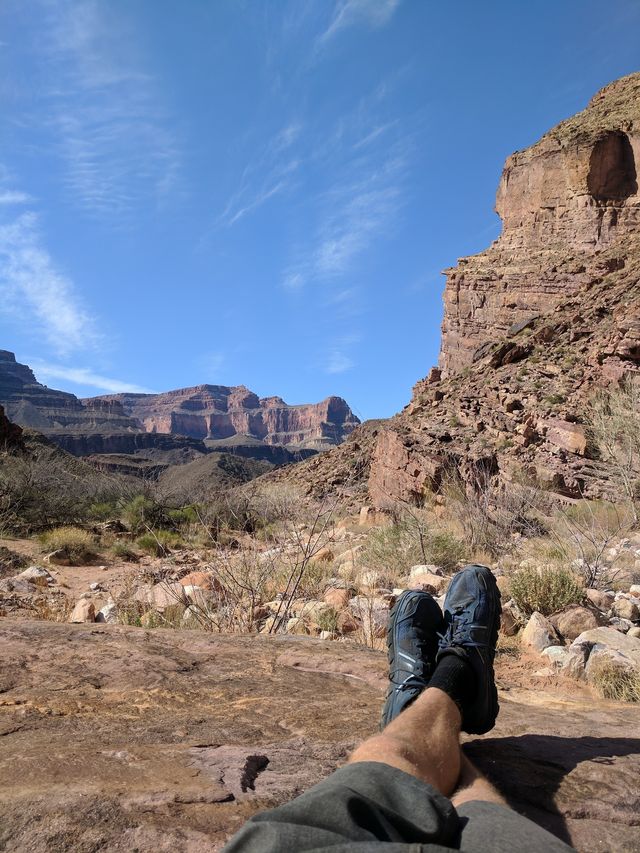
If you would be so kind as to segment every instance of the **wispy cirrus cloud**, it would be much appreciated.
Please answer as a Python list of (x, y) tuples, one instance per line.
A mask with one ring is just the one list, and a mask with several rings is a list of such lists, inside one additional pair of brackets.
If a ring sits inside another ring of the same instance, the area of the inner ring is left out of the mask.
[(59, 270), (42, 242), (37, 213), (30, 211), (0, 225), (0, 291), (4, 311), (16, 315), (34, 331), (39, 330), (56, 352), (64, 354), (79, 350), (86, 350), (96, 346), (100, 340), (94, 320), (84, 308), (70, 279)]
[(309, 282), (342, 278), (351, 271), (356, 261), (369, 249), (376, 239), (388, 233), (403, 202), (402, 184), (406, 167), (406, 159), (401, 153), (393, 154), (380, 164), (377, 159), (366, 158), (351, 164), (348, 171), (357, 177), (349, 181), (343, 177), (321, 196), (317, 227), (312, 242), (298, 248), (296, 259), (285, 272), (284, 284), (287, 289), (299, 289)]
[(160, 202), (177, 184), (181, 167), (180, 150), (168, 116), (162, 106), (158, 85), (138, 57), (134, 38), (126, 29), (125, 16), (118, 14), (103, 0), (41, 0), (48, 36), (42, 40), (40, 52), (47, 79), (43, 89), (44, 119), (54, 136), (55, 147), (64, 162), (64, 183), (69, 193), (84, 209), (99, 215), (122, 215), (151, 194)]
[(0, 205), (4, 206), (15, 205), (22, 205), (27, 204), (33, 200), (27, 193), (15, 190), (0, 190)]
[(299, 158), (291, 156), (290, 150), (300, 135), (303, 126), (296, 122), (291, 122), (274, 135), (259, 153), (249, 161), (243, 170), (238, 187), (229, 200), (224, 210), (216, 221), (220, 225), (232, 226), (250, 213), (256, 210), (273, 197), (291, 189), (294, 185), (301, 162)]
[(39, 380), (61, 380), (82, 386), (86, 386), (111, 393), (156, 393), (148, 388), (101, 375), (88, 368), (80, 368), (50, 363), (36, 359), (29, 359), (29, 363)]
[(318, 46), (321, 46), (337, 35), (341, 31), (353, 26), (365, 25), (371, 28), (380, 28), (389, 22), (401, 0), (340, 0), (335, 5), (331, 19), (328, 26), (318, 39)]

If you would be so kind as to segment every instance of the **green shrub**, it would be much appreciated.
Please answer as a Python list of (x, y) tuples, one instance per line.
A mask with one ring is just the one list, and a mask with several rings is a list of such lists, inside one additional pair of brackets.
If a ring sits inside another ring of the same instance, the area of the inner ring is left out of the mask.
[(409, 520), (375, 530), (371, 533), (362, 553), (362, 564), (372, 569), (376, 569), (397, 577), (404, 575), (412, 565), (425, 563), (439, 566), (450, 573), (456, 569), (459, 562), (468, 556), (466, 545), (451, 532), (444, 530), (435, 530), (428, 528), (426, 524)]
[(337, 631), (338, 623), (338, 611), (332, 607), (320, 612), (317, 617), (316, 622), (319, 628), (324, 631), (335, 632)]
[(136, 541), (137, 546), (146, 553), (151, 555), (160, 557), (165, 556), (174, 548), (178, 547), (182, 542), (180, 535), (173, 532), (165, 530), (158, 530), (153, 533), (147, 533), (139, 537)]
[(126, 504), (124, 506), (122, 510), (122, 516), (125, 522), (131, 531), (136, 534), (154, 528), (162, 527), (167, 523), (167, 519), (165, 511), (158, 503), (143, 495), (138, 495)]
[(90, 505), (88, 509), (88, 514), (89, 518), (99, 521), (105, 521), (118, 516), (119, 512), (117, 504), (114, 502), (95, 502)]
[(590, 679), (597, 691), (603, 698), (626, 702), (640, 702), (640, 674), (632, 670), (628, 670), (611, 662), (602, 661), (597, 663), (593, 668), (590, 674)]
[(79, 564), (87, 562), (96, 557), (96, 552), (94, 539), (90, 533), (80, 528), (69, 526), (63, 526), (46, 532), (39, 537), (45, 551), (52, 551), (63, 550), (72, 563)]
[(193, 504), (176, 509), (167, 510), (166, 517), (178, 528), (198, 523), (200, 520), (199, 508)]
[(558, 611), (571, 604), (581, 603), (584, 597), (583, 587), (572, 572), (564, 568), (542, 567), (521, 568), (510, 577), (510, 587), (511, 595), (520, 609), (527, 615), (537, 611), (546, 616)]

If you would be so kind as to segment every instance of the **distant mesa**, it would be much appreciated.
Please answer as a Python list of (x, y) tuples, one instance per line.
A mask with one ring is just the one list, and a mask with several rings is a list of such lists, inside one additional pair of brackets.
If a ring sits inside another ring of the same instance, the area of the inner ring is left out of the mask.
[(18, 362), (12, 352), (0, 349), (0, 404), (11, 422), (43, 433), (64, 449), (77, 456), (116, 454), (132, 454), (150, 450), (163, 452), (180, 451), (187, 461), (197, 455), (213, 450), (281, 464), (303, 458), (341, 443), (360, 422), (342, 398), (330, 397), (320, 403), (294, 406), (288, 405), (279, 397), (260, 398), (244, 386), (232, 387), (213, 385), (203, 385), (156, 394), (114, 394), (80, 400), (73, 394), (52, 389), (38, 382), (31, 368)]

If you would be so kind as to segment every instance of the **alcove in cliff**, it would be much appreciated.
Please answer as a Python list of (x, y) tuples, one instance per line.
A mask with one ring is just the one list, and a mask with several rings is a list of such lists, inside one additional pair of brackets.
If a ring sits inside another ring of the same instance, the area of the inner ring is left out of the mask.
[(587, 180), (589, 192), (598, 201), (614, 200), (621, 200), (635, 194), (638, 188), (635, 162), (633, 150), (628, 136), (621, 132), (609, 132), (597, 142), (591, 153), (589, 174)]

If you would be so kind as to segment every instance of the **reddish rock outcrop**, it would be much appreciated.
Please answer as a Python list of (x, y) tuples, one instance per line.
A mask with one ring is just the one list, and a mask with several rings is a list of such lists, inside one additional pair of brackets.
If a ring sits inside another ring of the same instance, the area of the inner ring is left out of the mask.
[(185, 435), (209, 441), (223, 441), (237, 435), (249, 435), (269, 445), (292, 445), (320, 449), (341, 443), (360, 422), (342, 398), (330, 397), (317, 404), (288, 406), (280, 397), (260, 398), (244, 386), (231, 387), (214, 385), (202, 385), (158, 394), (121, 394), (98, 398), (86, 402), (116, 402), (149, 433), (169, 433)]
[(615, 476), (591, 446), (586, 420), (589, 399), (597, 388), (615, 387), (640, 373), (640, 197), (637, 174), (640, 163), (640, 73), (613, 82), (594, 97), (587, 109), (547, 133), (537, 144), (508, 158), (498, 189), (497, 210), (503, 221), (503, 234), (487, 251), (459, 261), (458, 266), (447, 271), (440, 365), (415, 385), (411, 402), (402, 413), (386, 422), (357, 429), (347, 443), (321, 460), (312, 460), (281, 476), (293, 478), (315, 496), (337, 492), (382, 508), (401, 500), (419, 504), (427, 490), (438, 490), (444, 472), (454, 469), (470, 484), (497, 475), (504, 483), (522, 475), (566, 497), (616, 497)]

